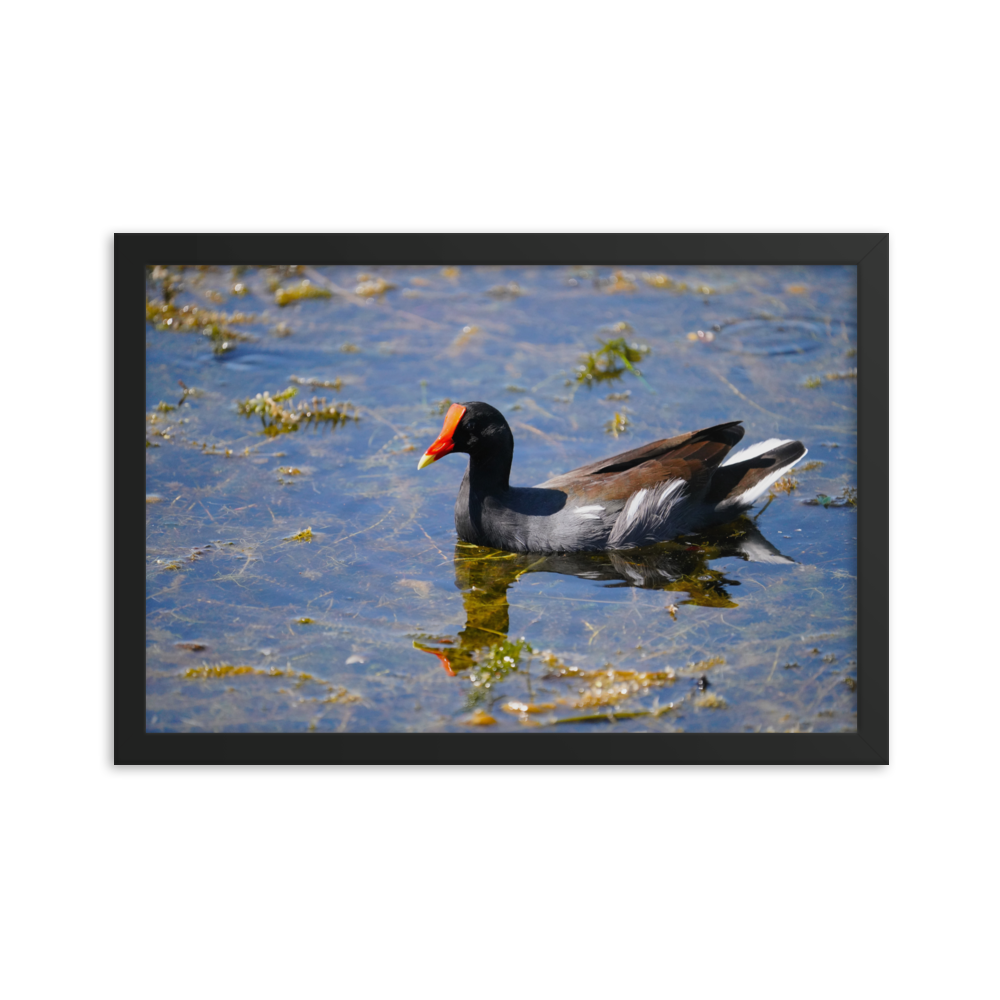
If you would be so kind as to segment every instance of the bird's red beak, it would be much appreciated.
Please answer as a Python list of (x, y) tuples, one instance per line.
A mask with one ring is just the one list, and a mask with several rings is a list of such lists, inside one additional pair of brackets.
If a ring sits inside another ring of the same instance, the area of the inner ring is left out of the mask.
[(446, 414), (442, 430), (435, 441), (428, 448), (418, 463), (418, 470), (422, 469), (450, 452), (454, 449), (453, 435), (459, 423), (466, 411), (466, 407), (456, 404), (452, 404)]

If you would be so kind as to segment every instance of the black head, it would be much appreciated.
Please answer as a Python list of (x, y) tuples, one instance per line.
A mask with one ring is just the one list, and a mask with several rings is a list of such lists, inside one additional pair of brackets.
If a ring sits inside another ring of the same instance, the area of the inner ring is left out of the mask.
[(453, 451), (470, 454), (474, 466), (489, 467), (505, 481), (509, 472), (514, 446), (513, 435), (503, 415), (495, 408), (484, 402), (472, 401), (467, 403), (453, 404), (447, 412), (442, 430), (438, 437), (427, 450), (418, 464), (418, 470)]
[(512, 454), (514, 443), (512, 433), (506, 420), (500, 411), (486, 403), (476, 401), (460, 404), (465, 410), (455, 429), (453, 436), (454, 446), (453, 450), (474, 455), (485, 455), (492, 452)]

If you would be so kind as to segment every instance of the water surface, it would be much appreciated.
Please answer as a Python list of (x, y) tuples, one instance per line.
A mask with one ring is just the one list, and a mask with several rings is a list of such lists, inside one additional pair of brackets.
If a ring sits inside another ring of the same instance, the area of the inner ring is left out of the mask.
[[(147, 727), (149, 731), (658, 732), (854, 731), (856, 720), (856, 269), (852, 267), (666, 267), (665, 266), (156, 268), (149, 271), (147, 321)], [(740, 418), (746, 426), (745, 444), (768, 437), (800, 438), (810, 453), (761, 514), (707, 534), (631, 553), (536, 559), (457, 543), (452, 507), (468, 458), (454, 454), (418, 473), (416, 461), (437, 434), (449, 401), (485, 400), (505, 413), (516, 437), (512, 484), (526, 485), (654, 439)], [(298, 393), (275, 404), (287, 415), (301, 403), (334, 419), (276, 420), (240, 403), (291, 389)], [(639, 352), (638, 377), (612, 355), (596, 357), (597, 379), (579, 381), (587, 354), (619, 339)]]

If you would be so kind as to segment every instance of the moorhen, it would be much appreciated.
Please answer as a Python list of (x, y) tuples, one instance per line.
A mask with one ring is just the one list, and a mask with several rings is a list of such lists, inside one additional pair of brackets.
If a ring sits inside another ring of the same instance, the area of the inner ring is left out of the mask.
[(452, 452), (469, 453), (470, 461), (456, 501), (455, 522), (459, 539), (507, 551), (550, 553), (625, 549), (665, 541), (734, 519), (748, 508), (775, 482), (808, 453), (799, 441), (770, 439), (731, 454), (745, 432), (739, 420), (659, 441), (577, 468), (530, 488), (509, 486), (509, 477), (515, 441), (503, 414), (486, 402), (453, 403), (446, 414), (442, 431), (418, 462), (418, 470)]

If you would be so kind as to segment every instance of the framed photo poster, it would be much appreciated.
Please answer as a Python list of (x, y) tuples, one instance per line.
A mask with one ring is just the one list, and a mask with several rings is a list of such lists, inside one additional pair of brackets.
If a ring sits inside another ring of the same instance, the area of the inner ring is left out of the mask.
[[(119, 583), (116, 600), (115, 757), (117, 763), (888, 763), (888, 237), (884, 235), (117, 235), (115, 239), (116, 455)], [(140, 406), (145, 416), (145, 664), (138, 661), (139, 588), (134, 589)]]

